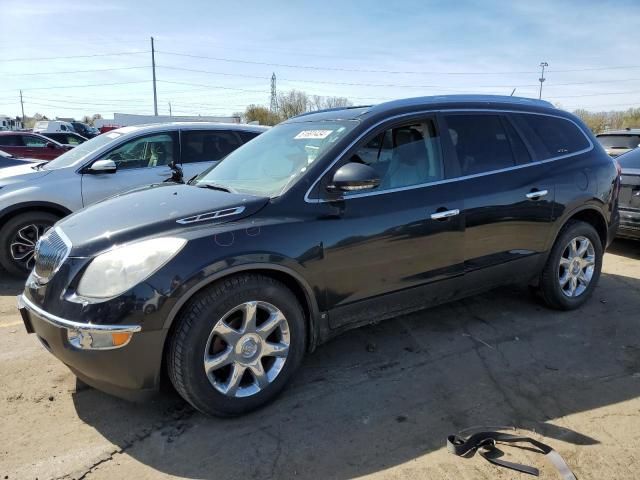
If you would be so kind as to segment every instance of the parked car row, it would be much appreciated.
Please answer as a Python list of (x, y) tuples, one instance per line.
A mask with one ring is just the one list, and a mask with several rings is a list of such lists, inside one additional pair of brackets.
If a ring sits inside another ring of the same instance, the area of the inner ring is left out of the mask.
[[(88, 384), (125, 398), (147, 398), (167, 378), (183, 398), (203, 413), (233, 416), (256, 408), (275, 398), (293, 376), (306, 352), (343, 331), (513, 282), (527, 282), (551, 308), (575, 309), (588, 300), (599, 278), (604, 250), (611, 243), (619, 223), (618, 196), (621, 191), (619, 167), (580, 120), (544, 101), (494, 96), (443, 96), (394, 101), (375, 106), (328, 110), (294, 117), (267, 131), (258, 128), (183, 124), (118, 129), (82, 144), (49, 163), (34, 167), (11, 167), (0, 171), (3, 265), (18, 274), (34, 266), (18, 304), (28, 331), (36, 334), (46, 348)], [(186, 183), (166, 182), (172, 162), (181, 161), (187, 177), (226, 157)], [(97, 201), (139, 185), (134, 191)], [(52, 222), (80, 208), (50, 229)]]
[(41, 235), (58, 220), (72, 212), (108, 197), (138, 187), (161, 182), (172, 178), (172, 163), (180, 164), (187, 179), (206, 170), (238, 147), (265, 131), (265, 127), (245, 125), (206, 123), (174, 123), (121, 128), (96, 137), (70, 149), (36, 134), (0, 132), (0, 148), (6, 148), (2, 142), (10, 139), (17, 144), (16, 138), (31, 147), (8, 146), (11, 154), (20, 148), (27, 149), (25, 156), (43, 159), (34, 145), (38, 142), (46, 153), (64, 151), (62, 155), (48, 162), (9, 167), (0, 170), (0, 266), (12, 274), (25, 276), (34, 264), (34, 248)]
[(34, 125), (33, 132), (42, 134), (51, 133), (75, 133), (87, 138), (92, 138), (100, 134), (100, 131), (96, 128), (88, 125), (81, 122), (73, 121), (70, 122), (58, 120), (43, 120), (38, 122)]

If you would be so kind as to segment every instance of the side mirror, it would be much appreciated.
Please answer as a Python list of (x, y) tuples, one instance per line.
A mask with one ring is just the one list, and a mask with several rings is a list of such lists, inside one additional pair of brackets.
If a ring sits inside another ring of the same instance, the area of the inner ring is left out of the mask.
[(344, 192), (348, 192), (364, 190), (369, 190), (377, 187), (380, 183), (380, 178), (377, 172), (372, 167), (361, 163), (351, 162), (344, 165), (337, 170), (334, 175), (329, 190), (339, 190)]
[(51, 142), (47, 142), (46, 147), (52, 149), (56, 149), (57, 147), (57, 145)]
[(116, 163), (112, 160), (97, 160), (92, 164), (88, 170), (89, 173), (114, 173), (117, 171), (117, 167)]

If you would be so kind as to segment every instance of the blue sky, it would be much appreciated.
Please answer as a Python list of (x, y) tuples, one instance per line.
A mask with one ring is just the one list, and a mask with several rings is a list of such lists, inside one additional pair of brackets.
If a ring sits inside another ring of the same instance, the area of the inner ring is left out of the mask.
[(543, 97), (568, 109), (612, 110), (640, 105), (640, 63), (636, 53), (640, 38), (640, 3), (636, 1), (525, 1), (519, 2), (497, 1), (306, 1), (131, 1), (3, 0), (0, 9), (0, 113), (20, 115), (18, 91), (24, 90), (26, 115), (42, 112), (50, 116), (79, 116), (98, 112), (109, 118), (113, 112), (153, 113), (149, 37), (156, 38), (159, 111), (166, 114), (171, 101), (174, 114), (220, 115), (243, 110), (248, 103), (269, 105), (269, 77), (276, 72), (279, 90), (300, 89), (310, 94), (346, 96), (356, 104), (378, 103), (387, 99), (446, 93), (495, 93), (537, 97), (540, 61), (549, 62)]

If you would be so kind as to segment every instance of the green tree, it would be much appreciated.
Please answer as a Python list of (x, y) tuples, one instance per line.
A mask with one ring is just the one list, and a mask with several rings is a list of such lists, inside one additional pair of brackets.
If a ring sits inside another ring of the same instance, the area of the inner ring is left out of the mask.
[(242, 115), (243, 122), (248, 123), (253, 122), (257, 122), (261, 125), (266, 125), (270, 126), (275, 125), (280, 122), (280, 118), (277, 114), (272, 112), (268, 109), (262, 106), (252, 104), (247, 107), (245, 111)]

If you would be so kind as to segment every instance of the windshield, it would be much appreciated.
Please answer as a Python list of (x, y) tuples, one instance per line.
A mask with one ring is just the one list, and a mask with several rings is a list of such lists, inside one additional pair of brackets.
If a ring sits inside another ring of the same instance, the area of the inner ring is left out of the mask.
[(631, 149), (638, 147), (640, 144), (640, 135), (624, 135), (599, 135), (597, 138), (600, 143), (606, 148), (610, 148)]
[(47, 170), (56, 169), (70, 166), (76, 163), (92, 152), (115, 140), (123, 135), (123, 133), (113, 131), (93, 138), (82, 143), (51, 161), (44, 165), (43, 168)]
[(206, 171), (197, 178), (196, 183), (201, 185), (212, 184), (228, 188), (233, 191), (255, 195), (273, 197), (281, 195), (289, 187), (294, 184), (323, 153), (358, 124), (354, 121), (319, 121), (281, 124), (260, 135), (228, 155), (216, 166)]

